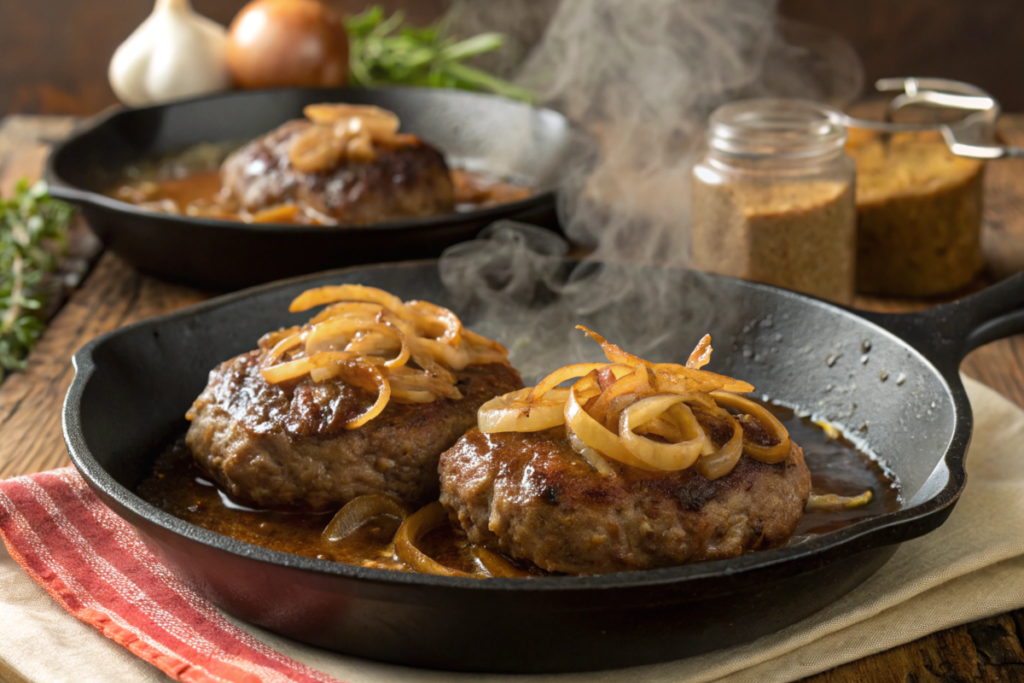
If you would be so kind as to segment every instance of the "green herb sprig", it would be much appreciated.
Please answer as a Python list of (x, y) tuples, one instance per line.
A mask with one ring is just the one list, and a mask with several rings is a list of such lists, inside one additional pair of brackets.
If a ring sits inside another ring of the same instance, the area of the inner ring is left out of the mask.
[(67, 250), (67, 229), (74, 211), (69, 205), (50, 197), (46, 183), (41, 181), (31, 185), (23, 179), (17, 186), (13, 197), (6, 199), (0, 198), (0, 382), (9, 371), (25, 368), (25, 358), (45, 328), (44, 315), (50, 289), (46, 285), (46, 277), (57, 270), (60, 256)]
[(533, 93), (481, 70), (462, 64), (468, 58), (499, 49), (504, 43), (505, 37), (497, 33), (485, 33), (460, 41), (445, 36), (443, 20), (424, 28), (418, 28), (404, 23), (404, 14), (399, 11), (386, 18), (383, 8), (378, 5), (349, 18), (345, 21), (350, 43), (350, 80), (353, 85), (368, 87), (390, 84), (455, 88), (490, 92), (529, 102), (535, 98)]

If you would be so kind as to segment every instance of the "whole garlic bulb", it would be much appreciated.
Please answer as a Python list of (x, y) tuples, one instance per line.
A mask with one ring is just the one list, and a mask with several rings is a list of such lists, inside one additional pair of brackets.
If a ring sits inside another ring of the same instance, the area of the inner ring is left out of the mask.
[(108, 75), (112, 89), (122, 102), (131, 106), (139, 106), (205, 94), (229, 88), (231, 81), (226, 59), (226, 28), (196, 13), (188, 0), (156, 0), (152, 14), (116, 49), (110, 64)]

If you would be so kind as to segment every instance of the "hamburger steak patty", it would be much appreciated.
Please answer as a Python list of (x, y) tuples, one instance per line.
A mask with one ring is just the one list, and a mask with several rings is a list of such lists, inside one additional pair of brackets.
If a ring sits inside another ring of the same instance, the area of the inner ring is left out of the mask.
[(571, 448), (564, 425), (541, 432), (484, 434), (474, 428), (440, 458), (441, 499), (454, 523), (465, 530), (470, 540), (556, 573), (594, 574), (672, 566), (691, 562), (729, 558), (748, 551), (785, 545), (800, 521), (810, 492), (810, 476), (801, 448), (794, 443), (786, 460), (769, 465), (743, 455), (731, 473), (712, 482), (692, 469), (673, 472), (651, 472), (620, 465), (612, 475), (601, 475)]
[(455, 204), (453, 184), (444, 158), (436, 149), (424, 143), (404, 145), (392, 148), (381, 146), (376, 149), (376, 158), (370, 162), (343, 160), (330, 172), (304, 173), (294, 168), (289, 157), (290, 145), (296, 136), (313, 124), (305, 119), (290, 122), (242, 147), (227, 158), (220, 169), (224, 191), (243, 208), (251, 212), (288, 202), (309, 206), (345, 225), (364, 225), (395, 219), (438, 215), (453, 212)]
[(336, 378), (317, 383), (308, 378), (274, 385), (267, 383), (260, 372), (261, 351), (252, 351), (222, 363), (210, 373), (209, 383), (186, 416), (192, 421), (185, 439), (199, 467), (234, 498), (261, 507), (307, 511), (336, 509), (359, 495), (381, 492), (415, 505), (435, 498), (438, 490), (437, 467), (439, 455), (476, 423), (478, 407), (492, 397), (523, 387), (517, 371), (504, 364), (475, 365), (455, 373), (462, 400), (439, 399), (430, 403), (404, 404), (390, 401), (380, 415), (357, 429), (346, 430), (343, 424), (365, 411), (377, 397)]

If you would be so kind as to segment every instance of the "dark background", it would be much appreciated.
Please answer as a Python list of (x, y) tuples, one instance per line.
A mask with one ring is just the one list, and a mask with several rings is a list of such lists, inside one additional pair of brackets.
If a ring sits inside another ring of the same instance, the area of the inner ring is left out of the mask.
[[(832, 29), (849, 39), (859, 52), (866, 68), (867, 84), (880, 77), (897, 75), (940, 76), (970, 81), (991, 91), (1008, 111), (1024, 111), (1024, 0), (780, 0), (781, 14)], [(106, 67), (115, 48), (150, 13), (152, 0), (0, 0), (0, 114), (14, 112), (91, 114), (115, 102), (106, 80)], [(449, 0), (388, 0), (381, 3), (390, 9), (403, 8), (414, 21), (429, 22), (447, 7)], [(245, 0), (192, 0), (196, 10), (226, 25)], [(364, 0), (331, 0), (344, 13), (361, 10), (371, 2)]]

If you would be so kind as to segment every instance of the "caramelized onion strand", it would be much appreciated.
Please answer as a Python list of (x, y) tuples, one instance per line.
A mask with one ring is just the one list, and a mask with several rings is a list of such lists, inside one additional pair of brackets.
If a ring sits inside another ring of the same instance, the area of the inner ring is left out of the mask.
[(403, 520), (408, 516), (408, 510), (404, 505), (393, 498), (382, 494), (369, 494), (354, 498), (341, 508), (328, 524), (322, 534), (324, 540), (330, 542), (337, 542), (341, 541), (374, 517), (381, 515), (388, 515)]
[(419, 540), (429, 531), (445, 523), (448, 519), (447, 512), (438, 500), (422, 508), (406, 518), (396, 533), (394, 540), (396, 556), (401, 561), (419, 573), (454, 577), (481, 578), (481, 575), (467, 573), (445, 566), (431, 558), (417, 547)]

